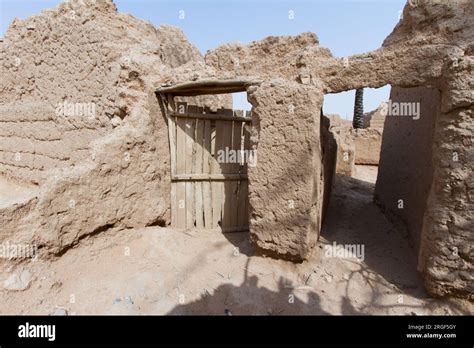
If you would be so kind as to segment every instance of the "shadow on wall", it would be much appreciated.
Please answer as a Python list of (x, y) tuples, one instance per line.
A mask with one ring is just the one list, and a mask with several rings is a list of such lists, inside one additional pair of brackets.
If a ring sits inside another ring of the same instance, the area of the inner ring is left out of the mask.
[[(403, 88), (393, 86), (390, 95), (390, 105), (399, 106), (401, 116), (386, 116), (381, 148), (380, 163), (375, 191), (375, 198), (378, 204), (383, 208), (386, 215), (396, 223), (403, 225), (410, 235), (411, 242), (418, 254), (420, 248), (425, 214), (428, 204), (428, 199), (433, 180), (434, 171), (433, 152), (435, 127), (440, 110), (441, 95), (439, 90), (425, 87)], [(403, 111), (408, 112), (409, 117), (403, 115)], [(403, 210), (398, 206), (401, 202), (404, 206)]]

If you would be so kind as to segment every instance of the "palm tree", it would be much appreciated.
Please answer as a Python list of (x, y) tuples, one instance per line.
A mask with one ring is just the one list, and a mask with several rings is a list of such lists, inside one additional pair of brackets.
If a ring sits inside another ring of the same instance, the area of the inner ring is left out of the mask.
[(363, 99), (363, 88), (360, 88), (356, 90), (355, 97), (354, 109), (353, 122), (353, 127), (357, 129), (358, 128), (364, 128), (364, 120)]

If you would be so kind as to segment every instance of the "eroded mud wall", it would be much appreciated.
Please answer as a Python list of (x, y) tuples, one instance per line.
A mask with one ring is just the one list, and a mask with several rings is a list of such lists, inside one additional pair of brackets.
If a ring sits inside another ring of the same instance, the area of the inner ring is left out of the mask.
[(474, 97), (472, 92), (474, 88), (474, 46), (471, 45), (459, 59), (446, 66), (445, 77), (442, 93), (441, 112), (436, 123), (433, 147), (434, 176), (424, 221), (419, 261), (419, 269), (423, 272), (426, 289), (434, 296), (457, 296), (474, 300), (474, 174), (473, 170), (474, 156), (473, 136), (474, 132)]
[(420, 110), (420, 119), (415, 119), (415, 115), (398, 116), (390, 115), (386, 116), (379, 168), (375, 191), (375, 198), (387, 215), (401, 220), (401, 226), (406, 228), (413, 242), (416, 252), (419, 250), (424, 216), (428, 196), (433, 178), (432, 152), (434, 127), (440, 106), (440, 94), (438, 90), (421, 87), (413, 88), (401, 88), (393, 87), (389, 96), (393, 105), (402, 105), (399, 103), (418, 103)]
[(308, 256), (316, 244), (320, 230), (323, 206), (324, 182), (323, 155), (321, 149), (320, 122), (320, 113), (323, 97), (322, 92), (313, 86), (307, 86), (282, 80), (276, 80), (249, 89), (249, 99), (252, 105), (252, 122), (251, 145), (256, 147), (258, 158), (256, 166), (249, 168), (250, 222), (250, 232), (252, 240), (258, 247), (267, 253), (294, 260), (303, 260)]
[(199, 51), (189, 43), (178, 28), (167, 26), (157, 27), (126, 14), (120, 14), (111, 0), (81, 1), (72, 0), (23, 21), (13, 22), (0, 45), (0, 173), (18, 179), (39, 184), (38, 196), (23, 208), (0, 210), (3, 232), (0, 239), (18, 243), (36, 243), (46, 255), (60, 253), (87, 235), (103, 231), (111, 227), (124, 228), (168, 223), (170, 210), (169, 147), (167, 126), (154, 93), (157, 84), (214, 75), (206, 66)]

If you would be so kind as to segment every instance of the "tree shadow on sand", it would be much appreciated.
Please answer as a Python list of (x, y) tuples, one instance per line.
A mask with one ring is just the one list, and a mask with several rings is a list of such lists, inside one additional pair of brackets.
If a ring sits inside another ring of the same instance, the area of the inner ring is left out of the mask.
[(237, 286), (233, 284), (222, 284), (214, 290), (213, 294), (207, 293), (201, 295), (201, 298), (190, 303), (178, 305), (169, 312), (168, 315), (305, 315), (325, 315), (329, 314), (322, 309), (320, 305), (320, 296), (313, 291), (306, 292), (307, 296), (306, 301), (300, 299), (301, 296), (295, 292), (295, 288), (289, 280), (281, 277), (278, 282), (278, 290), (274, 291), (258, 285), (259, 278), (255, 275), (249, 276), (246, 270), (244, 282)]
[[(341, 312), (345, 314), (358, 314), (362, 312), (393, 310), (399, 307), (403, 307), (407, 314), (416, 314), (419, 305), (404, 303), (405, 295), (424, 301), (424, 309), (439, 310), (448, 306), (452, 314), (468, 314), (467, 310), (454, 301), (430, 298), (424, 288), (421, 274), (417, 270), (417, 259), (415, 250), (411, 246), (407, 233), (389, 222), (380, 209), (373, 201), (374, 184), (336, 173), (336, 178), (327, 215), (323, 226), (321, 235), (331, 244), (346, 245), (360, 244), (365, 246), (364, 263), (357, 263), (356, 270), (349, 272), (345, 292), (345, 298), (341, 306)], [(356, 296), (351, 288), (355, 281), (355, 277), (363, 277), (370, 294), (370, 299), (363, 305), (359, 303), (357, 311), (349, 298)], [(387, 294), (395, 294), (393, 303), (387, 304)]]

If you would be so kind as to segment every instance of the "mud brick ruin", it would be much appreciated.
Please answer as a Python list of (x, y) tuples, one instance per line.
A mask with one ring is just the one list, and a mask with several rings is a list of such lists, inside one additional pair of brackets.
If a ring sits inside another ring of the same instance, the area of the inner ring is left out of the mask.
[[(177, 27), (155, 26), (119, 12), (110, 0), (70, 1), (22, 21), (13, 21), (0, 45), (0, 174), (30, 187), (14, 201), (0, 207), (1, 241), (36, 242), (42, 257), (56, 257), (85, 237), (112, 228), (127, 228), (182, 223), (181, 228), (249, 227), (251, 241), (264, 254), (296, 261), (304, 260), (315, 251), (334, 171), (351, 172), (351, 164), (378, 161), (378, 153), (372, 154), (367, 138), (382, 139), (381, 126), (349, 134), (332, 118), (321, 114), (324, 95), (360, 88), (392, 85), (391, 101), (415, 101), (421, 104), (420, 120), (386, 116), (384, 125), (375, 198), (385, 214), (405, 227), (419, 252), (418, 269), (422, 273), (427, 291), (434, 296), (472, 297), (474, 292), (473, 215), (474, 208), (473, 133), (474, 2), (470, 1), (437, 2), (422, 0), (405, 6), (402, 19), (378, 50), (341, 59), (319, 44), (315, 33), (305, 33), (292, 37), (270, 37), (245, 45), (228, 43), (202, 56)], [(230, 128), (239, 142), (227, 144), (236, 149), (256, 149), (258, 156), (257, 165), (223, 168), (201, 167), (216, 158), (205, 132), (227, 132), (224, 123), (235, 124)], [(184, 105), (186, 113), (195, 114), (193, 132), (202, 132), (199, 156), (208, 156), (209, 161), (197, 162), (197, 172), (179, 158), (196, 153), (186, 145), (186, 122), (174, 115), (179, 105)], [(246, 90), (252, 108), (251, 116), (232, 111), (229, 93)], [(213, 188), (222, 194), (222, 201), (209, 203), (214, 213), (193, 202), (212, 199)], [(179, 193), (193, 210), (187, 210), (179, 221)], [(68, 103), (84, 103), (73, 117), (67, 116)], [(231, 200), (236, 191), (241, 206)], [(190, 189), (200, 193), (189, 198)], [(349, 160), (340, 158), (347, 151)]]

